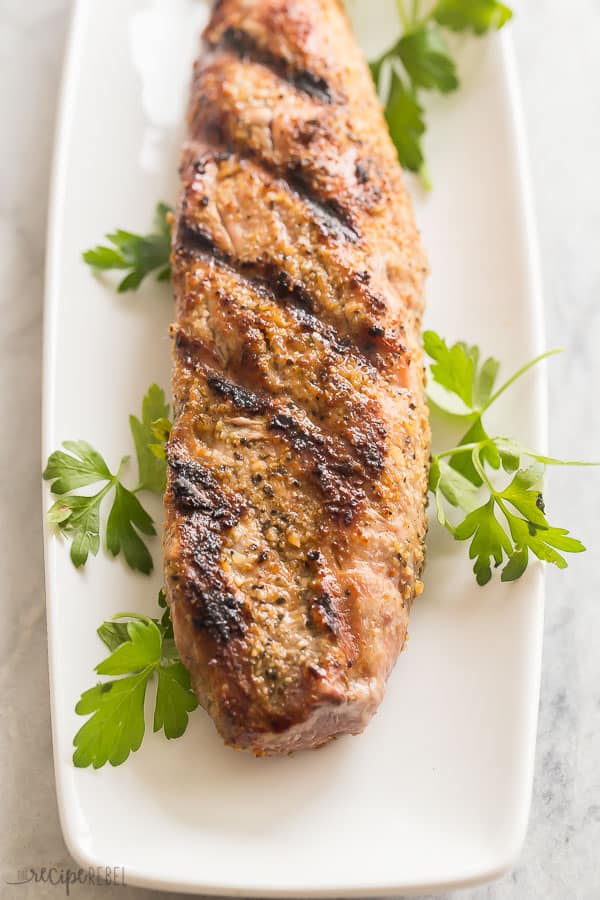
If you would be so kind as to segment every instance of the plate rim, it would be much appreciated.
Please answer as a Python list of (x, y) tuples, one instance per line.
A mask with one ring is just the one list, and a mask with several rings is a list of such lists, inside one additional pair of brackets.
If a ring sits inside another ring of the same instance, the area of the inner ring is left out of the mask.
[[(539, 595), (539, 623), (530, 648), (530, 668), (533, 673), (530, 702), (535, 704), (536, 713), (528, 718), (530, 734), (528, 742), (521, 817), (512, 830), (513, 840), (497, 858), (497, 864), (484, 866), (465, 876), (444, 880), (371, 884), (339, 883), (333, 886), (296, 889), (288, 883), (284, 885), (266, 884), (240, 885), (191, 879), (148, 876), (141, 867), (125, 866), (126, 884), (154, 889), (207, 894), (216, 896), (314, 898), (414, 895), (425, 892), (431, 893), (475, 886), (500, 878), (512, 868), (521, 851), (527, 832), (532, 792), (538, 719), (545, 597), (545, 571), (540, 565), (532, 591)], [(67, 168), (65, 148), (72, 121), (72, 96), (76, 88), (76, 75), (82, 59), (81, 46), (84, 18), (90, 8), (80, 0), (76, 0), (70, 14), (58, 100), (49, 188), (45, 266), (42, 407), (42, 467), (50, 450), (49, 430), (54, 416), (55, 387), (56, 325), (59, 306), (56, 285)], [(530, 299), (529, 311), (532, 321), (532, 340), (536, 354), (544, 349), (545, 339), (541, 269), (535, 217), (527, 140), (516, 59), (511, 34), (504, 29), (496, 38), (500, 41), (503, 88), (509, 105), (508, 134), (513, 151), (519, 199), (515, 201), (523, 226), (523, 245), (526, 270), (524, 279)], [(111, 864), (84, 847), (81, 834), (69, 806), (71, 792), (63, 778), (64, 763), (59, 760), (58, 716), (56, 712), (55, 632), (54, 611), (56, 604), (50, 529), (45, 514), (45, 493), (42, 485), (45, 584), (51, 724), (55, 781), (60, 824), (67, 849), (76, 862), (85, 867), (103, 867)], [(544, 363), (538, 374), (537, 433), (542, 452), (546, 452), (548, 429), (547, 381)]]

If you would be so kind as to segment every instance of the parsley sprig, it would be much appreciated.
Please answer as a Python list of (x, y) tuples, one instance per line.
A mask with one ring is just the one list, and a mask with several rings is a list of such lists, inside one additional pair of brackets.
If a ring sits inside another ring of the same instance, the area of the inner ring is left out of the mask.
[(169, 281), (171, 276), (170, 261), (170, 245), (171, 241), (170, 220), (171, 208), (163, 203), (157, 203), (154, 220), (154, 231), (147, 235), (140, 235), (119, 229), (105, 236), (113, 246), (99, 245), (82, 253), (85, 262), (96, 270), (129, 270), (127, 275), (120, 281), (117, 289), (119, 293), (137, 289), (147, 275), (155, 271), (157, 281)]
[(178, 656), (173, 637), (172, 625), (162, 590), (159, 595), (159, 605), (165, 609), (161, 619), (130, 613), (121, 613), (101, 625), (97, 632), (111, 654), (95, 667), (97, 674), (117, 677), (99, 683), (83, 693), (75, 708), (76, 714), (91, 716), (74, 736), (74, 766), (100, 768), (108, 762), (114, 766), (122, 764), (131, 753), (139, 749), (145, 733), (144, 707), (147, 689), (152, 680), (156, 683), (153, 719), (153, 732), (163, 730), (168, 740), (180, 737), (186, 730), (190, 713), (196, 709), (198, 702), (191, 688), (189, 673)]
[(459, 88), (458, 73), (444, 34), (444, 29), (460, 32), (470, 31), (479, 36), (492, 29), (499, 29), (511, 18), (512, 12), (506, 5), (496, 0), (438, 0), (427, 13), (422, 13), (420, 0), (413, 0), (410, 4), (404, 0), (396, 0), (402, 34), (394, 44), (369, 65), (385, 110), (386, 121), (400, 161), (404, 168), (421, 173), (425, 186), (430, 186), (425, 166), (423, 139), (426, 127), (424, 110), (419, 101), (419, 91), (428, 90), (447, 94)]
[[(468, 426), (456, 446), (432, 456), (429, 487), (434, 496), (438, 521), (459, 541), (469, 541), (469, 557), (474, 560), (474, 573), (478, 584), (485, 585), (492, 578), (492, 567), (502, 566), (501, 581), (512, 581), (520, 577), (527, 567), (531, 554), (560, 568), (568, 567), (563, 553), (578, 553), (585, 549), (580, 541), (570, 536), (566, 529), (548, 523), (541, 487), (546, 466), (595, 465), (579, 461), (563, 461), (531, 450), (512, 438), (488, 435), (482, 417), (497, 399), (538, 362), (560, 351), (550, 350), (525, 364), (499, 387), (494, 389), (500, 364), (492, 357), (480, 362), (480, 348), (460, 342), (450, 346), (432, 330), (424, 333), (424, 348), (431, 359), (428, 395), (432, 406), (448, 414), (458, 423)], [(460, 510), (465, 516), (455, 524), (450, 520), (448, 507)], [(497, 478), (501, 471), (512, 478), (503, 486), (497, 485)]]
[[(109, 468), (103, 456), (86, 441), (66, 441), (61, 445), (64, 449), (53, 452), (50, 456), (43, 474), (44, 479), (51, 482), (50, 489), (56, 499), (47, 514), (49, 523), (57, 527), (64, 537), (71, 541), (70, 558), (76, 567), (84, 566), (90, 553), (96, 556), (100, 548), (101, 508), (104, 498), (112, 493), (112, 503), (105, 523), (105, 545), (114, 557), (122, 553), (130, 568), (148, 574), (152, 571), (153, 561), (143, 536), (150, 537), (156, 534), (152, 518), (142, 505), (137, 495), (141, 491), (163, 494), (166, 480), (166, 462), (155, 450), (160, 441), (155, 432), (158, 422), (164, 432), (164, 423), (168, 422), (169, 409), (163, 390), (152, 384), (143, 400), (141, 420), (134, 416), (130, 416), (130, 427), (135, 446), (138, 465), (138, 485), (131, 490), (123, 484), (121, 475), (130, 457), (124, 455), (115, 473)], [(79, 489), (102, 483), (99, 490), (91, 494), (73, 493)]]

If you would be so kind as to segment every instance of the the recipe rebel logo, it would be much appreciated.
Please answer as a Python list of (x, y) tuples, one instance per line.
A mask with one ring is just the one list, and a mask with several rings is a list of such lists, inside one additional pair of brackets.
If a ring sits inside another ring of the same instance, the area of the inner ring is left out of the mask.
[(16, 886), (28, 884), (41, 884), (64, 889), (65, 895), (69, 898), (73, 887), (79, 885), (83, 886), (92, 885), (103, 887), (118, 887), (127, 885), (125, 868), (121, 866), (102, 866), (73, 869), (68, 867), (54, 866), (43, 866), (18, 869), (16, 880), (7, 880), (6, 884), (10, 886)]

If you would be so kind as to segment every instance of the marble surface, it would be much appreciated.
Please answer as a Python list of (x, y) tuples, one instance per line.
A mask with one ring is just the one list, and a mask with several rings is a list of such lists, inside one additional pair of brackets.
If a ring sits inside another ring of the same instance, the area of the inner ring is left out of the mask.
[[(60, 832), (53, 781), (44, 610), (39, 472), (41, 338), (45, 225), (54, 118), (70, 0), (0, 0), (0, 404), (0, 573), (2, 616), (0, 635), (0, 897), (24, 899), (61, 896), (65, 887), (40, 884), (9, 886), (23, 867), (72, 866)], [(563, 345), (568, 352), (550, 367), (550, 446), (556, 454), (591, 458), (600, 456), (600, 365), (597, 348), (600, 344), (600, 181), (596, 172), (600, 155), (600, 8), (596, 0), (544, 0), (519, 6), (513, 29), (524, 96), (544, 275), (548, 345)], [(569, 524), (591, 550), (571, 561), (568, 573), (549, 572), (539, 730), (532, 812), (526, 845), (514, 872), (495, 884), (444, 896), (472, 900), (598, 900), (600, 896), (600, 693), (600, 536), (597, 529), (600, 473), (577, 471), (553, 474), (546, 494), (554, 517)], [(139, 900), (157, 895), (137, 888), (76, 885), (70, 895), (91, 900)]]

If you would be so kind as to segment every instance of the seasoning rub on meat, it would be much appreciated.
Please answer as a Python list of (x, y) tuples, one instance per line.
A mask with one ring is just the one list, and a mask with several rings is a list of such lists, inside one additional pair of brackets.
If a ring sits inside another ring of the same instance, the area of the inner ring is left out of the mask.
[(177, 318), (172, 328), (175, 421), (168, 447), (169, 478), (166, 496), (165, 579), (177, 645), (198, 697), (228, 744), (262, 755), (316, 747), (343, 733), (360, 733), (381, 702), (387, 677), (404, 643), (411, 601), (422, 590), (429, 435), (420, 334), (425, 260), (401, 172), (366, 65), (338, 0), (219, 0), (204, 35), (206, 53), (195, 66), (189, 111), (189, 136), (181, 155), (181, 189), (174, 230), (172, 258)]

